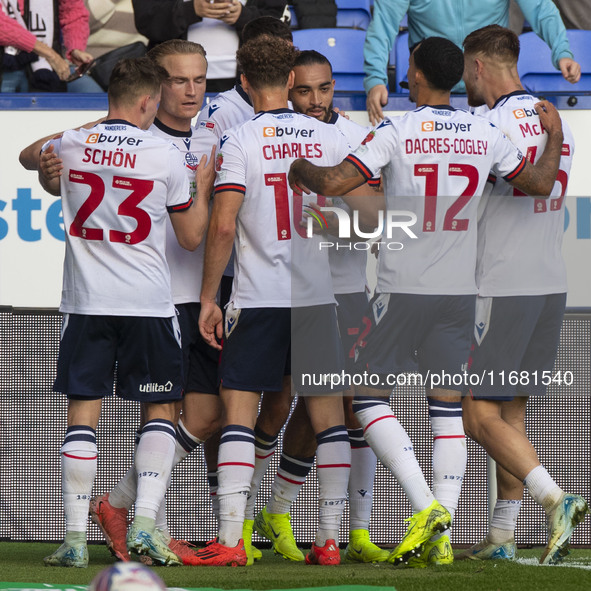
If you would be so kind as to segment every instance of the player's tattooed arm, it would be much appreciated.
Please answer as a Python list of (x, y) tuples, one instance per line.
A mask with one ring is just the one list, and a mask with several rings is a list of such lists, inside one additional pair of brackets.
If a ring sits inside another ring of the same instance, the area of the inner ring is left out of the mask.
[(345, 160), (336, 166), (328, 167), (319, 167), (304, 159), (298, 159), (291, 164), (288, 180), (291, 188), (298, 193), (308, 193), (313, 192), (327, 196), (341, 196), (364, 184), (366, 180), (356, 167), (351, 163)]
[(46, 150), (40, 155), (40, 162), (41, 162), (38, 175), (41, 186), (49, 193), (55, 196), (59, 196), (61, 191), (60, 188), (60, 177), (62, 174), (63, 165), (61, 160), (55, 152), (53, 144), (50, 144)]
[(379, 211), (385, 211), (385, 199), (384, 194), (379, 185), (377, 186), (366, 183), (348, 193), (342, 197), (346, 204), (350, 207), (352, 211), (358, 211), (359, 227), (362, 232), (371, 232), (378, 226), (379, 220)]
[(529, 195), (545, 197), (549, 196), (553, 188), (558, 172), (563, 141), (562, 123), (558, 112), (552, 104), (547, 101), (542, 101), (534, 105), (541, 123), (548, 135), (547, 142), (543, 154), (535, 165), (527, 162), (522, 172), (514, 179), (508, 182)]

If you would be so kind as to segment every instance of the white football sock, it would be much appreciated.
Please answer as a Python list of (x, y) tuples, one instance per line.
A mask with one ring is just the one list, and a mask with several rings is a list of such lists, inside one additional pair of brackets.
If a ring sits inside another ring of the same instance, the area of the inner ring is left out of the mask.
[(347, 487), (349, 480), (351, 457), (350, 442), (345, 425), (337, 425), (316, 435), (318, 445), (316, 454), (317, 462), (317, 471), (319, 486), (319, 524), (315, 540), (315, 544), (320, 547), (325, 546), (327, 539), (333, 539), (338, 546), (339, 529), (347, 496)]
[(243, 526), (247, 497), (254, 470), (255, 452), (253, 430), (241, 425), (229, 425), (223, 429), (220, 441), (218, 461), (218, 479), (219, 485), (217, 493), (219, 501), (219, 541), (223, 546), (235, 547), (242, 537)]
[(278, 440), (277, 436), (272, 436), (255, 427), (254, 433), (255, 435), (255, 465), (249, 493), (247, 499), (245, 518), (253, 521), (255, 514), (255, 508), (257, 496), (262, 481), (276, 450)]
[(164, 498), (171, 473), (175, 447), (175, 434), (174, 425), (169, 421), (162, 419), (155, 419), (150, 421), (144, 426), (134, 461), (138, 479), (135, 515), (155, 520), (158, 509)]
[(433, 493), (436, 499), (453, 515), (457, 509), (460, 494), (465, 472), (467, 459), (467, 448), (462, 419), (462, 409), (461, 402), (445, 402), (428, 399), (429, 409), (429, 417), (433, 438), (432, 464), (433, 468)]
[(87, 527), (89, 504), (97, 468), (97, 451), (95, 430), (90, 427), (82, 425), (68, 427), (61, 450), (62, 490), (63, 500), (66, 522), (66, 532), (86, 532)]
[[(175, 431), (175, 450), (173, 460), (173, 469), (177, 465), (195, 449), (200, 445), (203, 441), (192, 435), (185, 427), (180, 418)], [(160, 530), (166, 539), (170, 539), (170, 534), (167, 522), (167, 504), (165, 495), (156, 515), (156, 528)], [(167, 486), (167, 491), (170, 487), (172, 481), (170, 477)]]
[(390, 470), (404, 490), (412, 506), (413, 513), (421, 511), (429, 506), (433, 502), (434, 497), (425, 480), (423, 474), (414, 454), (412, 442), (390, 408), (388, 399), (376, 397), (354, 397), (353, 408), (357, 418), (364, 429), (364, 436), (380, 461)]
[(530, 494), (535, 501), (542, 505), (548, 515), (558, 503), (564, 492), (557, 484), (541, 464), (531, 471), (526, 477), (523, 484), (528, 488)]
[(363, 529), (368, 530), (371, 516), (374, 483), (377, 461), (377, 457), (363, 436), (363, 429), (348, 429), (351, 448), (351, 468), (348, 487), (350, 514), (349, 530)]
[[(119, 481), (115, 487), (109, 492), (109, 504), (115, 508), (125, 508), (129, 511), (135, 502), (137, 491), (137, 474), (133, 462), (125, 475)], [(141, 429), (138, 429), (135, 434), (135, 447), (134, 456), (141, 437)]]
[(296, 499), (314, 462), (314, 456), (306, 458), (301, 458), (291, 457), (282, 452), (280, 460), (279, 467), (271, 488), (271, 496), (266, 506), (268, 512), (274, 514), (284, 514), (289, 512), (292, 504)]
[(505, 500), (497, 499), (494, 509), (488, 534), (488, 539), (491, 543), (498, 544), (514, 541), (514, 533), (521, 504), (521, 500)]

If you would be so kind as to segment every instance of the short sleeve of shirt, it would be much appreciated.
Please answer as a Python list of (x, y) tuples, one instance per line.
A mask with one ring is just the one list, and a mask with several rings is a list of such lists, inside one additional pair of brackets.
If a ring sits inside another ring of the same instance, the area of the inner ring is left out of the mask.
[(495, 174), (503, 178), (508, 182), (516, 178), (522, 171), (526, 165), (526, 160), (520, 150), (497, 128), (491, 124), (491, 130), (492, 153), (494, 158), (492, 169)]
[(217, 142), (222, 134), (224, 129), (218, 120), (218, 117), (216, 113), (220, 107), (215, 103), (210, 103), (209, 105), (205, 106), (199, 114), (196, 125), (196, 128), (201, 132), (210, 134), (215, 138), (215, 142)]
[(234, 191), (245, 194), (246, 190), (246, 157), (240, 145), (238, 137), (233, 132), (229, 132), (220, 137), (216, 159), (216, 170), (215, 193), (226, 191)]
[(367, 181), (373, 178), (379, 177), (381, 169), (391, 161), (396, 150), (397, 140), (397, 131), (395, 126), (390, 119), (386, 119), (377, 127), (369, 132), (365, 138), (357, 148), (346, 157), (346, 160), (352, 163), (361, 173)]
[(338, 137), (338, 143), (336, 142), (338, 154), (337, 158), (338, 162), (340, 162), (345, 159), (347, 155), (352, 151), (352, 147), (346, 135), (338, 128), (334, 128), (337, 133), (334, 135)]
[(167, 202), (167, 211), (172, 212), (184, 211), (192, 205), (193, 200), (190, 193), (190, 183), (183, 161), (182, 153), (175, 146), (170, 145), (168, 149), (168, 154), (170, 165), (170, 174), (168, 179)]
[(54, 153), (59, 154), (61, 147), (61, 135), (59, 138), (51, 139), (44, 143), (41, 149), (41, 152), (45, 151), (50, 145), (54, 145)]

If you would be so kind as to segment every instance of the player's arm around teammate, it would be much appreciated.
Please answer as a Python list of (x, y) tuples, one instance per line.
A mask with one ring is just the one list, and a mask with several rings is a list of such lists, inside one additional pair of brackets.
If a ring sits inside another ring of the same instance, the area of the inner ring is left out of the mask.
[[(522, 170), (515, 178), (509, 181), (514, 186), (530, 195), (547, 197), (552, 190), (558, 170), (563, 139), (562, 124), (559, 114), (555, 107), (544, 99), (535, 105), (540, 121), (548, 135), (548, 141), (540, 159), (534, 166), (526, 160)], [(335, 166), (327, 167), (320, 167), (304, 159), (297, 159), (291, 166), (289, 173), (289, 185), (295, 191), (308, 193), (312, 191), (325, 195), (336, 195), (345, 194), (363, 184), (366, 180), (360, 171), (350, 162), (346, 160)]]

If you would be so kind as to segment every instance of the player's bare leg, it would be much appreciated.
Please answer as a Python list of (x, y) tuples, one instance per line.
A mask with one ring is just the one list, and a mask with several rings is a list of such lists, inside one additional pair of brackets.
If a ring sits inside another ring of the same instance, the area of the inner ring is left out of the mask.
[(501, 403), (489, 400), (475, 400), (467, 396), (464, 400), (464, 422), (468, 435), (483, 446), (492, 458), (503, 468), (516, 478), (524, 482), (530, 494), (545, 510), (549, 523), (549, 535), (548, 544), (540, 560), (544, 564), (553, 564), (560, 561), (568, 552), (567, 545), (574, 528), (583, 521), (588, 509), (587, 501), (579, 495), (567, 494), (560, 488), (540, 463), (535, 449), (521, 430), (503, 420), (501, 412)]
[[(460, 557), (478, 560), (509, 560), (514, 558), (516, 550), (514, 535), (514, 531), (522, 500), (524, 487), (522, 482), (498, 464), (496, 466), (497, 498), (489, 530), (485, 538), (464, 552)], [(519, 395), (510, 401), (501, 401), (500, 406), (501, 418), (527, 437), (525, 427), (525, 415), (527, 400), (527, 395)]]
[(464, 424), (467, 435), (483, 446), (492, 458), (502, 467), (519, 480), (523, 481), (530, 472), (540, 465), (537, 453), (525, 435), (522, 430), (506, 422), (502, 417), (502, 403), (491, 400), (475, 400), (468, 396), (463, 399), (464, 417)]
[[(498, 464), (496, 468), (497, 488), (497, 500), (488, 534), (489, 541), (494, 544), (514, 544), (515, 540), (514, 535), (515, 527), (523, 496), (524, 489), (523, 482), (515, 477)], [(503, 401), (501, 405), (501, 415), (503, 420), (527, 437), (525, 425), (525, 416), (528, 397), (524, 395), (518, 395), (511, 401)]]

